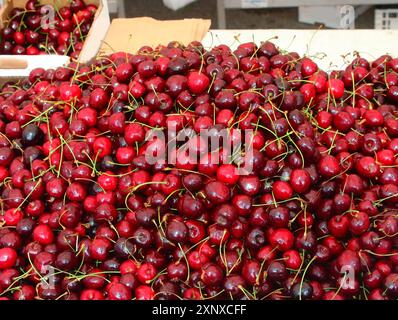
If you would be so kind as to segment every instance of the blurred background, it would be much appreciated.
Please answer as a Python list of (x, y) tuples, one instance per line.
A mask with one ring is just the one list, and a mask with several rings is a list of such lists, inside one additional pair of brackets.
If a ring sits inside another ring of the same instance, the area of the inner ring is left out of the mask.
[(275, 28), (307, 29), (320, 27), (329, 28), (386, 29), (398, 29), (398, 1), (394, 0), (260, 0), (108, 0), (112, 17), (128, 17), (149, 16), (160, 20), (191, 18), (206, 18), (212, 21), (211, 29), (262, 29)]

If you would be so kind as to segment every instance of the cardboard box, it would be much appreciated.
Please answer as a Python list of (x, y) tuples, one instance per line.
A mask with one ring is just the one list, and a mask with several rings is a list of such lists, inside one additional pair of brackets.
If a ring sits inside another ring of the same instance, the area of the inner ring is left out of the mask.
[[(36, 56), (20, 55), (0, 55), (0, 83), (17, 78), (28, 76), (31, 70), (38, 67), (42, 67), (46, 69), (53, 68), (69, 64), (70, 60), (69, 56), (51, 55), (42, 55)], [(110, 24), (109, 14), (107, 0), (83, 0), (87, 4), (95, 4), (98, 8), (93, 23), (85, 40), (82, 51), (79, 56), (79, 62), (84, 63), (88, 62), (96, 56)], [(15, 7), (24, 7), (27, 0), (5, 0), (4, 5), (0, 10), (0, 29), (8, 18), (9, 12)], [(69, 0), (40, 0), (40, 4), (54, 4), (60, 7), (69, 3)]]
[(147, 17), (139, 17), (141, 18), (121, 19), (113, 19), (113, 20), (104, 40), (101, 48), (99, 54), (104, 55), (108, 55), (115, 52), (125, 52), (134, 53), (141, 47), (146, 45), (154, 47), (160, 44), (167, 44), (172, 41), (177, 41), (185, 45), (192, 41), (201, 41), (209, 30), (211, 24), (211, 20), (197, 19), (169, 20), (163, 21)]

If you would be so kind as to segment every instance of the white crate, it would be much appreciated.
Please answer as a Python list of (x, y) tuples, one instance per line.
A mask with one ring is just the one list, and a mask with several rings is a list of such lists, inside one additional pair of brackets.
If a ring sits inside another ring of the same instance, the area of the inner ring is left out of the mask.
[(398, 29), (398, 8), (396, 9), (376, 9), (375, 12), (375, 29)]
[(348, 30), (317, 30), (275, 29), (255, 30), (210, 30), (202, 41), (205, 48), (210, 48), (224, 43), (234, 49), (241, 43), (253, 41), (258, 44), (269, 39), (279, 47), (287, 51), (295, 51), (300, 54), (312, 57), (321, 69), (328, 71), (336, 69), (343, 69), (359, 54), (370, 61), (372, 61), (381, 55), (386, 54), (396, 55), (398, 51), (398, 30), (368, 30), (364, 29)]
[[(24, 55), (0, 55), (0, 84), (9, 81), (28, 76), (31, 70), (38, 67), (49, 68), (54, 68), (65, 65), (70, 61), (69, 56), (49, 55), (34, 55), (30, 56)], [(79, 62), (84, 63), (88, 62), (96, 56), (108, 29), (110, 22), (107, 0), (85, 0), (85, 3), (95, 4), (98, 6), (93, 23), (87, 36), (84, 43), (83, 48), (78, 58)], [(3, 0), (4, 5), (0, 11), (0, 27), (2, 27), (8, 16), (9, 11), (14, 7), (24, 7), (26, 0)], [(69, 0), (56, 0), (56, 4), (64, 3), (66, 4)], [(49, 0), (40, 0), (44, 3), (52, 2)]]

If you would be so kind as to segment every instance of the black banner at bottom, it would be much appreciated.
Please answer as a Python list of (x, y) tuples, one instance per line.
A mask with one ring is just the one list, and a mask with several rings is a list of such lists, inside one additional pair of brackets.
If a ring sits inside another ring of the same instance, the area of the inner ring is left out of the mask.
[(363, 314), (371, 318), (373, 313), (379, 318), (389, 315), (396, 307), (396, 302), (390, 301), (377, 302), (373, 301), (125, 301), (121, 302), (113, 301), (0, 301), (0, 310), (6, 314), (8, 307), (11, 315), (16, 312), (19, 319), (24, 312), (28, 316), (37, 315), (43, 320), (47, 317), (52, 319), (60, 314), (76, 317), (80, 319), (109, 319), (114, 320), (141, 319), (145, 320), (152, 319), (224, 319), (228, 316), (228, 319), (276, 319), (281, 316), (285, 319), (317, 319), (327, 316), (338, 320), (347, 318), (352, 312), (358, 320)]

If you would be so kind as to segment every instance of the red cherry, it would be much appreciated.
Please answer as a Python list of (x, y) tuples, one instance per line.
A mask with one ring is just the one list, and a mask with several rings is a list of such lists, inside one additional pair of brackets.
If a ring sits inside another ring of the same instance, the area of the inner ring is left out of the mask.
[(23, 217), (23, 213), (20, 209), (16, 208), (13, 208), (6, 210), (3, 216), (1, 217), (4, 222), (6, 226), (15, 226), (17, 225), (19, 221), (21, 221)]
[(357, 162), (356, 167), (357, 170), (360, 175), (369, 178), (374, 178), (380, 175), (380, 168), (378, 164), (376, 162), (374, 158), (370, 157), (363, 157)]
[(346, 235), (348, 231), (349, 225), (349, 221), (347, 217), (348, 216), (340, 215), (334, 215), (328, 222), (328, 227), (331, 234), (335, 237), (340, 238), (344, 238)]
[(69, 44), (70, 38), (70, 33), (64, 31), (60, 33), (57, 39), (57, 42), (59, 46), (67, 46)]
[(13, 34), (13, 38), (16, 44), (19, 45), (24, 45), (25, 43), (25, 36), (23, 32), (18, 31)]
[(388, 149), (383, 149), (385, 150), (378, 151), (376, 155), (377, 163), (381, 164), (383, 166), (389, 166), (394, 164), (394, 153), (393, 151)]
[(294, 241), (294, 237), (292, 233), (288, 229), (282, 228), (274, 231), (271, 235), (269, 240), (272, 246), (279, 249), (280, 251), (284, 252), (288, 250), (293, 247)]
[(216, 124), (222, 124), (228, 127), (232, 123), (234, 115), (233, 111), (228, 109), (222, 109), (224, 110), (220, 110), (216, 116)]
[(134, 80), (134, 81), (131, 82), (128, 87), (129, 88), (129, 92), (135, 99), (139, 99), (141, 97), (145, 94), (146, 90), (145, 86), (143, 85), (139, 82)]
[(310, 59), (308, 58), (303, 58), (301, 61), (301, 72), (305, 78), (306, 77), (313, 75), (318, 69), (318, 67), (316, 63)]
[(130, 274), (135, 274), (137, 270), (137, 265), (134, 261), (130, 260), (125, 260), (127, 261), (122, 262), (120, 266), (120, 272), (122, 275), (132, 273)]
[(203, 73), (198, 72), (194, 71), (189, 74), (187, 78), (187, 82), (189, 90), (193, 93), (197, 95), (201, 94), (202, 93), (209, 87), (210, 83), (210, 79)]
[(123, 63), (118, 66), (115, 71), (115, 74), (119, 82), (127, 82), (132, 76), (134, 71), (133, 66), (129, 63)]
[(46, 225), (42, 224), (40, 224), (34, 228), (33, 233), (33, 239), (39, 243), (45, 245), (47, 245), (53, 243), (54, 239), (54, 235), (50, 227)]
[(80, 99), (81, 95), (82, 95), (82, 91), (79, 87), (79, 86), (75, 84), (69, 85), (71, 84), (62, 84), (60, 87), (59, 92), (60, 90), (60, 98), (64, 101), (69, 101), (75, 99)]
[(326, 111), (322, 111), (318, 113), (315, 118), (316, 119), (319, 126), (324, 129), (328, 128), (332, 123), (333, 119), (333, 118), (332, 114)]
[(239, 179), (238, 169), (233, 165), (231, 164), (223, 164), (218, 168), (217, 173), (217, 179), (222, 182), (227, 183), (230, 185), (233, 185), (237, 183)]
[(293, 190), (291, 186), (287, 182), (283, 181), (278, 181), (274, 182), (272, 189), (274, 196), (277, 201), (282, 201), (290, 199), (293, 195)]
[(349, 229), (351, 233), (357, 236), (361, 235), (362, 234), (367, 231), (370, 225), (370, 223), (369, 216), (365, 213), (360, 211), (360, 212), (353, 213), (350, 220), (350, 224)]
[(340, 99), (344, 94), (344, 82), (338, 79), (330, 79), (328, 83), (329, 92), (334, 99)]
[(288, 250), (283, 253), (283, 256), (286, 267), (292, 269), (296, 270), (299, 269), (302, 263), (302, 258), (297, 250)]
[(97, 110), (105, 108), (108, 105), (109, 99), (107, 92), (103, 89), (101, 88), (97, 88), (93, 90), (90, 95), (89, 102), (90, 106)]
[(69, 200), (77, 202), (83, 202), (86, 197), (87, 193), (85, 187), (81, 184), (77, 182), (74, 182), (69, 185), (66, 190), (66, 195)]
[(6, 269), (14, 267), (16, 263), (17, 259), (17, 253), (14, 249), (10, 248), (1, 248), (0, 251), (0, 269)]
[(109, 300), (130, 300), (132, 299), (132, 295), (130, 290), (124, 284), (120, 283), (111, 283), (111, 284), (108, 290), (107, 289), (108, 293)]
[(135, 289), (135, 295), (137, 300), (153, 300), (155, 295), (155, 293), (151, 286), (143, 285), (139, 286)]
[(347, 112), (343, 111), (338, 113), (333, 117), (333, 123), (336, 128), (337, 129), (342, 132), (348, 132), (353, 127), (355, 120), (351, 114)]
[(39, 49), (33, 46), (29, 46), (26, 50), (26, 54), (29, 55), (39, 55), (40, 52)]
[(89, 107), (85, 107), (81, 109), (80, 109), (77, 114), (77, 119), (82, 120), (86, 125), (90, 127), (94, 127), (96, 125), (97, 121), (97, 111), (94, 109)]
[(93, 289), (86, 289), (81, 292), (80, 297), (81, 300), (104, 300), (104, 297), (101, 291)]
[(309, 79), (309, 81), (313, 83), (316, 89), (317, 94), (318, 93), (322, 93), (326, 91), (327, 85), (327, 79), (324, 74), (318, 73), (314, 73), (316, 74), (311, 75)]
[(106, 137), (99, 137), (95, 139), (93, 146), (94, 153), (100, 158), (102, 158), (106, 156), (111, 154), (112, 150), (112, 143), (110, 139)]
[(108, 239), (99, 236), (93, 240), (89, 248), (90, 252), (90, 255), (93, 259), (103, 261), (107, 258), (109, 251), (111, 247), (111, 243)]
[(102, 188), (106, 191), (112, 191), (116, 189), (118, 182), (118, 178), (115, 176), (114, 176), (112, 171), (107, 171), (102, 174), (102, 175), (98, 177), (97, 181), (101, 188)]
[(60, 7), (59, 13), (63, 19), (70, 19), (72, 16), (72, 12), (70, 8), (68, 7), (62, 7), (61, 9)]
[(145, 131), (142, 125), (135, 123), (131, 123), (126, 126), (125, 130), (124, 137), (127, 143), (128, 144), (134, 146), (136, 142), (137, 143), (141, 143), (145, 138)]
[(310, 83), (309, 83), (302, 85), (300, 88), (300, 92), (303, 94), (305, 103), (308, 103), (315, 100), (316, 94), (316, 89), (314, 85)]
[(151, 280), (153, 280), (157, 273), (156, 269), (152, 264), (148, 263), (144, 263), (138, 268), (137, 273), (137, 277), (139, 281), (143, 284), (147, 284), (151, 282)]
[(318, 168), (321, 175), (327, 178), (331, 178), (338, 175), (341, 171), (339, 162), (336, 158), (330, 155), (328, 155), (321, 159), (319, 163)]
[(304, 193), (308, 190), (311, 185), (311, 178), (309, 172), (304, 169), (297, 169), (293, 170), (290, 176), (290, 183), (294, 191), (298, 193)]

